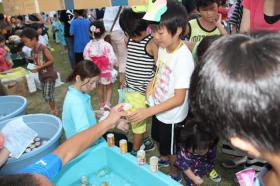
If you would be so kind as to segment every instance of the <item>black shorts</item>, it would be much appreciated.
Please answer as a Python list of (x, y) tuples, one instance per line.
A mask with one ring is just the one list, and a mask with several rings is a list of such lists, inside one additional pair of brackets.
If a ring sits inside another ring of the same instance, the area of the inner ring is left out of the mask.
[(177, 150), (177, 143), (180, 130), (184, 124), (185, 122), (185, 120), (182, 121), (182, 122), (174, 124), (166, 124), (160, 121), (155, 117), (157, 116), (153, 116), (152, 121), (151, 135), (153, 139), (154, 140), (159, 143), (159, 149), (160, 155), (164, 156), (171, 155), (175, 155)]

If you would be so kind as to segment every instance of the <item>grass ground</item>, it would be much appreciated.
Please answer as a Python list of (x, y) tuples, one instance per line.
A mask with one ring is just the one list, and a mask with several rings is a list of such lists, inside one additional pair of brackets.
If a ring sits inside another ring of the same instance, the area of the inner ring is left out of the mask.
[[(226, 155), (225, 155), (219, 151), (217, 156), (216, 167), (217, 172), (222, 176), (222, 183), (215, 183), (205, 177), (205, 185), (210, 186), (231, 186), (236, 185), (233, 180), (234, 178), (234, 173), (241, 169), (243, 167), (239, 167), (235, 169), (224, 169), (221, 165), (222, 161), (227, 158), (232, 158)], [(70, 73), (71, 71), (70, 63), (69, 65), (67, 54), (61, 54), (59, 50), (60, 50), (59, 46), (51, 41), (53, 47), (56, 49), (52, 53), (54, 58), (55, 68), (60, 74), (63, 82)], [(28, 107), (27, 112), (28, 114), (37, 113), (48, 113), (48, 106), (42, 98), (41, 91), (38, 91), (27, 96), (28, 102)], [(56, 100), (59, 108), (62, 109), (63, 102), (67, 89), (68, 84), (66, 83), (61, 86), (56, 88), (55, 93)], [(90, 94), (91, 94), (93, 107), (98, 109), (98, 102), (97, 91), (93, 90)], [(114, 88), (113, 101), (114, 105), (118, 100), (117, 93), (117, 87), (115, 84)], [(158, 151), (154, 151), (146, 154), (149, 156), (158, 155)], [(128, 138), (131, 139), (132, 137), (131, 133), (128, 133)], [(166, 168), (161, 171), (168, 173), (168, 169)], [(222, 148), (217, 148), (220, 149)]]

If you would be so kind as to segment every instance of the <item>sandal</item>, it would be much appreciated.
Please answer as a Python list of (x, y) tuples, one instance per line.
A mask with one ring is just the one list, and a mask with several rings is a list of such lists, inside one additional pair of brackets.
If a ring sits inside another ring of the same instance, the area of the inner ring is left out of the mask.
[(111, 107), (107, 104), (105, 104), (103, 108), (105, 112), (106, 111), (110, 111), (111, 109)]
[(235, 168), (240, 165), (245, 164), (247, 160), (247, 156), (244, 156), (244, 157), (236, 159), (229, 159), (225, 160), (222, 164), (223, 167), (228, 168)]
[(214, 182), (218, 183), (221, 182), (221, 177), (217, 172), (215, 169), (211, 169), (213, 170), (209, 173), (209, 178)]

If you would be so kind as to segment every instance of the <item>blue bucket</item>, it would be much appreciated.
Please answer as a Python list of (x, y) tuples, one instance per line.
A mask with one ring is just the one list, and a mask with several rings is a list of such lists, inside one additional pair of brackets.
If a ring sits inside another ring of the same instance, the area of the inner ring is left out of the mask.
[[(31, 128), (37, 132), (39, 137), (43, 139), (48, 139), (47, 143), (28, 153), (22, 155), (19, 159), (11, 158), (7, 161), (5, 165), (0, 169), (0, 175), (11, 174), (12, 174), (25, 167), (36, 162), (37, 161), (42, 157), (51, 152), (59, 145), (60, 138), (62, 134), (62, 123), (60, 119), (59, 118), (52, 115), (46, 114), (29, 114), (31, 115), (26, 115), (20, 116), (18, 117), (22, 117), (24, 122)], [(5, 124), (12, 120), (13, 119), (7, 119), (9, 120), (1, 121), (0, 124), (0, 131), (5, 125)]]
[[(65, 165), (58, 175), (54, 178), (53, 183), (57, 186), (76, 186), (81, 184), (81, 178), (84, 176), (88, 177), (88, 183), (95, 185), (102, 185), (102, 183), (107, 182), (111, 186), (180, 186), (182, 185), (171, 178), (171, 177), (159, 171), (155, 173), (152, 173), (148, 164), (142, 166), (138, 165), (137, 158), (133, 156), (129, 153), (121, 154), (119, 148), (115, 146), (113, 147), (108, 147), (107, 143), (104, 142), (92, 147), (91, 147), (77, 157), (73, 160)], [(107, 176), (105, 172), (111, 172)]]
[(1, 103), (0, 112), (0, 122), (17, 116), (24, 115), (26, 110), (27, 104), (27, 99), (21, 96), (15, 96), (11, 95), (13, 96), (0, 96), (0, 105)]

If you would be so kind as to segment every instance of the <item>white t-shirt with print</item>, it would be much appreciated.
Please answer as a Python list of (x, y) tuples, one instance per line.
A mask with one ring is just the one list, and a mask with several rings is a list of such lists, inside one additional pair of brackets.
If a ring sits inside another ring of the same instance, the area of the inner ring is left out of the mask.
[[(155, 87), (153, 93), (153, 97), (155, 100), (156, 104), (162, 103), (175, 95), (175, 89), (188, 89), (190, 85), (190, 81), (192, 73), (194, 69), (194, 63), (192, 55), (187, 46), (183, 44), (183, 45), (172, 53), (168, 53), (165, 49), (159, 48), (157, 65), (159, 68), (156, 78), (156, 82)], [(156, 115), (157, 119), (162, 122), (168, 124), (173, 124), (181, 122), (186, 118), (189, 109), (188, 104), (188, 92), (187, 90), (185, 99), (182, 105), (176, 107), (167, 111), (160, 113)]]

